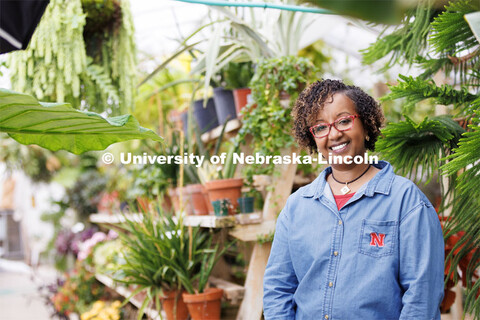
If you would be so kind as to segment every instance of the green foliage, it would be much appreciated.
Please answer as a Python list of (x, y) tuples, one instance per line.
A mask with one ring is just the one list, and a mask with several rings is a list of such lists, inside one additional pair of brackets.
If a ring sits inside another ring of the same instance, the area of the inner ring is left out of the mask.
[(479, 44), (463, 15), (480, 10), (480, 2), (468, 0), (469, 1), (464, 0), (462, 1), (452, 1), (445, 8), (446, 10), (436, 17), (431, 24), (432, 29), (432, 33), (430, 37), (430, 44), (431, 42), (433, 52), (445, 56), (448, 54), (454, 56), (466, 50), (478, 48)]
[(379, 23), (396, 23), (400, 21), (405, 9), (412, 5), (411, 1), (397, 0), (364, 0), (360, 1), (342, 0), (330, 1), (332, 0), (299, 0), (300, 3), (308, 3), (325, 9), (329, 9), (340, 15), (346, 15)]
[[(229, 245), (219, 251), (218, 244), (212, 248), (212, 235), (201, 230), (197, 227), (185, 227), (181, 218), (177, 219), (152, 212), (143, 214), (140, 221), (127, 219), (121, 228), (129, 233), (121, 233), (122, 244), (128, 249), (124, 252), (125, 264), (120, 266), (116, 281), (129, 285), (135, 285), (139, 287), (130, 298), (140, 291), (147, 292), (146, 303), (155, 302), (159, 311), (159, 303), (158, 298), (164, 290), (172, 290), (184, 288), (188, 293), (203, 292), (213, 268), (221, 255), (227, 250)], [(143, 314), (143, 307), (139, 312), (139, 320)]]
[[(94, 7), (105, 14), (110, 12), (110, 20), (103, 24), (101, 15), (95, 16), (90, 9), (85, 13), (80, 0), (52, 0), (46, 10), (37, 28), (27, 49), (9, 54), (9, 65), (13, 90), (28, 93), (46, 101), (68, 102), (77, 106), (83, 105), (91, 111), (106, 112), (114, 115), (126, 112), (133, 106), (134, 90), (136, 80), (135, 49), (133, 34), (133, 21), (130, 13), (128, 0), (111, 0), (94, 3)], [(91, 1), (83, 1), (86, 8), (91, 8)]]
[(448, 105), (452, 104), (456, 109), (479, 108), (478, 96), (470, 93), (467, 87), (462, 87), (461, 90), (457, 90), (451, 85), (446, 84), (439, 86), (436, 85), (433, 80), (425, 80), (420, 77), (415, 78), (399, 75), (399, 79), (398, 84), (394, 86), (389, 86), (392, 92), (381, 98), (382, 101), (392, 100), (402, 98), (406, 98), (406, 102), (404, 106), (405, 110), (412, 110), (418, 102), (428, 99), (434, 99), (437, 104)]
[(391, 123), (382, 131), (382, 135), (376, 145), (376, 150), (388, 161), (394, 166), (399, 174), (407, 176), (416, 182), (423, 181), (429, 182), (433, 175), (440, 165), (444, 163), (443, 159), (457, 144), (464, 129), (449, 117), (435, 117), (430, 119), (426, 118), (418, 124), (414, 122), (406, 115), (406, 120), (396, 123)]
[[(480, 93), (477, 88), (480, 83), (480, 45), (466, 21), (465, 15), (480, 11), (480, 3), (475, 0), (460, 0), (449, 2), (441, 12), (431, 11), (434, 18), (423, 32), (421, 28), (413, 32), (428, 42), (428, 46), (418, 45), (416, 58), (406, 47), (393, 47), (384, 51), (381, 43), (374, 44), (366, 52), (368, 62), (372, 62), (392, 50), (396, 63), (408, 63), (417, 62), (424, 72), (417, 78), (401, 76), (397, 85), (391, 87), (392, 92), (381, 100), (406, 98), (406, 106), (410, 111), (418, 103), (426, 99), (431, 100), (432, 104), (450, 105), (461, 121), (469, 124), (465, 133), (452, 120), (426, 119), (417, 125), (407, 117), (406, 121), (388, 125), (383, 131), (384, 137), (378, 141), (377, 148), (403, 174), (413, 177), (431, 177), (436, 169), (449, 181), (446, 190), (442, 190), (442, 204), (438, 213), (450, 212), (449, 218), (445, 223), (444, 230), (447, 241), (454, 235), (459, 238), (446, 258), (448, 278), (454, 279), (455, 284), (459, 279), (458, 269), (462, 268), (462, 283), (466, 288), (465, 312), (473, 314), (476, 318), (480, 318), (480, 299), (478, 295), (480, 284), (474, 272), (480, 267), (480, 201), (480, 160), (479, 156), (480, 144), (479, 115), (480, 109)], [(440, 72), (444, 73), (444, 79), (452, 78), (453, 85), (436, 85), (430, 78)], [(412, 28), (415, 21), (406, 19), (406, 27)]]
[[(260, 60), (257, 66), (255, 74), (250, 84), (252, 91), (253, 102), (243, 110), (243, 125), (237, 137), (239, 142), (244, 142), (247, 135), (251, 135), (253, 139), (253, 153), (260, 153), (264, 155), (279, 155), (280, 150), (294, 145), (294, 139), (291, 133), (292, 127), (291, 107), (298, 96), (317, 69), (311, 63), (308, 59), (291, 56), (286, 57)], [(272, 164), (265, 168), (263, 173), (273, 173), (274, 165)], [(284, 107), (281, 102), (282, 97), (288, 99)]]
[(249, 83), (252, 78), (254, 74), (254, 67), (252, 62), (246, 62), (236, 63), (230, 62), (222, 69), (220, 73), (225, 85), (221, 85), (226, 88), (231, 90), (241, 88), (247, 88)]
[(34, 182), (49, 182), (56, 172), (60, 169), (62, 162), (56, 154), (48, 150), (34, 146), (25, 146), (18, 143), (9, 138), (5, 133), (0, 136), (0, 148), (2, 151), (0, 154), (0, 161), (6, 164), (6, 169), (10, 172), (16, 169), (20, 169)]
[(392, 55), (386, 65), (382, 70), (386, 70), (396, 63), (401, 63), (406, 62), (411, 65), (418, 55), (425, 51), (427, 46), (427, 36), (430, 30), (430, 22), (439, 12), (435, 10), (431, 7), (432, 0), (420, 0), (416, 9), (409, 9), (402, 20), (402, 23), (398, 26), (394, 32), (384, 36), (371, 45), (366, 49), (362, 50), (364, 64), (370, 64), (386, 56), (391, 53)]
[(44, 103), (38, 101), (30, 95), (17, 93), (0, 88), (0, 132), (6, 132), (10, 137), (23, 144), (36, 144), (47, 149), (54, 151), (62, 149), (77, 154), (93, 150), (102, 150), (111, 144), (132, 139), (150, 138), (156, 141), (163, 141), (163, 139), (150, 130), (141, 127), (136, 119), (130, 115), (117, 116), (106, 119), (95, 113), (79, 111), (64, 103)]

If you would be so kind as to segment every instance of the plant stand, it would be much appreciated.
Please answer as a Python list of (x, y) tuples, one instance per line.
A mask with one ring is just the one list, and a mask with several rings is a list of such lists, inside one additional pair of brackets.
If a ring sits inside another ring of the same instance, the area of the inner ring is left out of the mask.
[[(275, 189), (267, 193), (263, 211), (263, 222), (259, 225), (254, 226), (248, 225), (242, 226), (238, 226), (229, 234), (243, 241), (256, 241), (258, 235), (267, 234), (275, 230), (275, 223), (277, 216), (285, 204), (287, 199), (290, 195), (297, 166), (296, 164), (285, 165), (279, 166), (280, 176), (273, 178), (272, 184)], [(255, 243), (249, 265), (246, 280), (244, 285), (245, 289), (244, 297), (236, 320), (248, 320), (261, 319), (263, 308), (263, 278), (271, 247), (271, 243), (267, 243), (263, 244)], [(282, 156), (298, 152), (296, 148), (282, 150)]]

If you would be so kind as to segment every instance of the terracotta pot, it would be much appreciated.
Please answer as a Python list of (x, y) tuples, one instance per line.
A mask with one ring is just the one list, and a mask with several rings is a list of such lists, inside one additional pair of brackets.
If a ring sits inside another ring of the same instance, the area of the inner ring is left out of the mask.
[(249, 88), (239, 88), (241, 89), (237, 89), (233, 90), (233, 96), (234, 98), (237, 115), (240, 115), (240, 111), (250, 102), (251, 98), (251, 89)]
[(209, 213), (207, 203), (205, 200), (206, 189), (205, 188), (202, 184), (195, 184), (193, 185), (188, 185), (186, 188), (186, 192), (188, 193), (193, 209), (193, 214), (196, 215), (208, 215)]
[(183, 299), (187, 306), (191, 316), (193, 320), (220, 320), (221, 308), (221, 299), (223, 295), (223, 290), (218, 288), (209, 288), (204, 291), (204, 293), (196, 294), (191, 294), (183, 293)]
[(167, 320), (187, 320), (189, 315), (187, 306), (183, 300), (181, 292), (177, 291), (165, 291), (163, 297), (161, 297), (163, 310), (165, 311)]
[(168, 213), (172, 213), (173, 209), (172, 205), (172, 201), (169, 195), (165, 193), (165, 194), (162, 195), (162, 199), (161, 206), (164, 212)]
[[(243, 185), (243, 178), (231, 178), (233, 179), (228, 179), (214, 180), (206, 183), (205, 186), (208, 192), (210, 202), (222, 199), (229, 199), (235, 210), (238, 210), (238, 203), (237, 199), (241, 196), (241, 189)], [(231, 216), (237, 212), (230, 212)]]
[(177, 188), (169, 188), (167, 191), (172, 203), (174, 211), (179, 213), (180, 207), (179, 199), (178, 195)]
[[(168, 193), (172, 200), (174, 209), (175, 209), (175, 212), (180, 212), (181, 208), (183, 207), (183, 211), (184, 209), (187, 215), (193, 215), (193, 206), (192, 206), (190, 193), (188, 193), (187, 187), (177, 188), (179, 187), (171, 189), (168, 189)], [(180, 201), (180, 200), (180, 192), (182, 193), (182, 197), (181, 197), (183, 205), (182, 207)]]

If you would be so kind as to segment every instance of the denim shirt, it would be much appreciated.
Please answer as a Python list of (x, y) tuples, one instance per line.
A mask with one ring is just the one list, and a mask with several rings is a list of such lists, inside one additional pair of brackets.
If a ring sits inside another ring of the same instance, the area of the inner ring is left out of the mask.
[(444, 294), (444, 243), (441, 226), (435, 210), (422, 192), (408, 179), (395, 175), (390, 164), (382, 160), (376, 166), (381, 170), (367, 183), (338, 211), (332, 192), (326, 181), (326, 175), (332, 172), (330, 167), (324, 170), (315, 181), (292, 194), (278, 217), (274, 239), (264, 278), (264, 315), (266, 320), (283, 319), (385, 320), (390, 319), (440, 319), (439, 306)]

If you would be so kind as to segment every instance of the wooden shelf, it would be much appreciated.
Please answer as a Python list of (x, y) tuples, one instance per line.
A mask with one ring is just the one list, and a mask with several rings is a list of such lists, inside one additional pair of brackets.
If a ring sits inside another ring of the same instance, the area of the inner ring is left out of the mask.
[[(132, 291), (125, 287), (120, 285), (116, 285), (115, 283), (109, 276), (97, 273), (95, 274), (96, 279), (103, 284), (116, 292), (126, 298), (131, 296)], [(161, 319), (165, 319), (166, 315), (164, 311), (161, 311), (161, 316), (156, 310), (149, 308), (145, 308), (145, 314), (147, 314), (149, 318), (154, 320)], [(129, 300), (129, 302), (139, 309), (141, 308), (143, 301), (134, 297)]]
[(257, 241), (258, 236), (262, 235), (266, 235), (271, 233), (275, 231), (275, 226), (276, 220), (266, 220), (259, 224), (241, 225), (237, 225), (234, 229), (229, 232), (229, 236), (230, 235), (240, 240), (245, 242), (252, 241)]
[(222, 279), (214, 277), (210, 277), (209, 279), (209, 283), (216, 287), (224, 290), (224, 297), (228, 300), (230, 300), (232, 304), (236, 304), (241, 300), (243, 299), (245, 291), (244, 287), (234, 283), (232, 283)]
[(219, 217), (211, 215), (191, 215), (189, 216), (185, 216), (183, 221), (185, 225), (190, 226), (196, 226), (208, 228), (219, 228), (232, 227), (236, 225), (236, 220), (234, 216), (229, 216)]
[(89, 216), (89, 220), (93, 223), (104, 224), (119, 224), (125, 222), (125, 218), (126, 218), (131, 221), (140, 221), (143, 219), (141, 214), (135, 213), (137, 214), (112, 214), (102, 213), (98, 213), (96, 214), (92, 214)]
[[(222, 125), (212, 129), (212, 130), (201, 135), (201, 140), (205, 143), (218, 138), (220, 135), (222, 131), (223, 125)], [(225, 133), (229, 133), (234, 131), (240, 128), (242, 124), (240, 120), (238, 119), (233, 119), (229, 121), (228, 121), (225, 128)]]
[(262, 220), (261, 213), (255, 212), (256, 213), (244, 214), (238, 214), (231, 216), (226, 216), (200, 215), (190, 215), (184, 217), (184, 224), (188, 226), (196, 226), (208, 228), (220, 228), (233, 227), (237, 225), (259, 224)]

